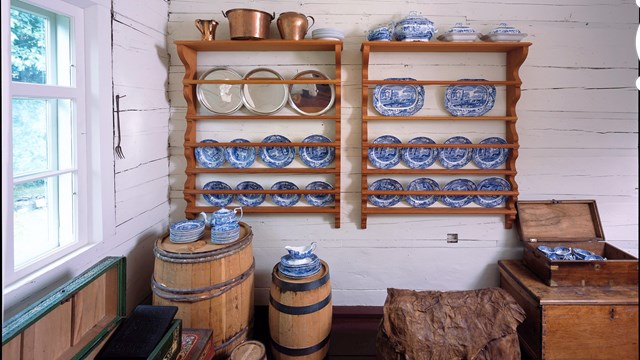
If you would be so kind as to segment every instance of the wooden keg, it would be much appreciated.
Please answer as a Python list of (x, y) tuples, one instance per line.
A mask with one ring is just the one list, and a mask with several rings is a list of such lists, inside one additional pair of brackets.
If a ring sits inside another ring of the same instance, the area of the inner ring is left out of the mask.
[(239, 345), (232, 351), (229, 360), (267, 360), (266, 351), (265, 346), (261, 342), (253, 340), (249, 340), (251, 341), (246, 341)]
[(205, 232), (203, 239), (190, 243), (183, 244), (173, 243), (166, 237), (157, 241), (154, 248), (155, 262), (152, 283), (153, 305), (169, 305), (179, 307), (175, 318), (182, 319), (184, 328), (205, 328), (212, 329), (215, 352), (215, 359), (227, 358), (234, 348), (245, 340), (253, 324), (254, 294), (254, 273), (255, 265), (252, 247), (253, 234), (249, 226), (241, 221), (239, 239), (231, 243), (220, 245), (211, 243), (209, 230)]
[(280, 273), (276, 264), (272, 273), (272, 282), (270, 292), (269, 317), (269, 325), (272, 353), (275, 359), (282, 360), (306, 360), (323, 359), (327, 354), (329, 347), (329, 338), (332, 321), (332, 306), (329, 270), (328, 265), (321, 260), (321, 270), (315, 275), (301, 279), (288, 278)]

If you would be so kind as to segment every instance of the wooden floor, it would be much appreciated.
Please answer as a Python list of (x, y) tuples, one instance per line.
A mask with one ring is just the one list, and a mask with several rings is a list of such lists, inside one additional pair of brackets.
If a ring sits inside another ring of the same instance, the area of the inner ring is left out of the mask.
[[(329, 352), (327, 359), (338, 360), (368, 360), (375, 359), (375, 341), (379, 325), (382, 318), (382, 307), (334, 307)], [(257, 306), (255, 312), (255, 320), (253, 332), (253, 338), (261, 342), (268, 347), (269, 342), (268, 333), (268, 308), (265, 306)], [(268, 354), (269, 359), (273, 358)]]

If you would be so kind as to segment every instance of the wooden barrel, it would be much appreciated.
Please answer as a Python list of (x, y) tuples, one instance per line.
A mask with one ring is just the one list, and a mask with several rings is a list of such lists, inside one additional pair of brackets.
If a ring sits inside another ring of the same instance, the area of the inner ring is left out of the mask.
[(236, 347), (231, 353), (230, 360), (267, 360), (266, 350), (264, 345), (258, 341), (250, 340), (251, 341), (246, 341)]
[(332, 321), (332, 306), (329, 270), (328, 265), (321, 260), (321, 270), (315, 275), (301, 279), (293, 279), (280, 274), (276, 264), (272, 273), (272, 282), (270, 292), (269, 317), (269, 325), (272, 354), (275, 359), (282, 360), (288, 359), (295, 360), (302, 360), (323, 359), (327, 354), (329, 347), (329, 338)]
[(236, 242), (220, 245), (211, 243), (208, 230), (202, 239), (192, 243), (180, 244), (173, 243), (166, 237), (157, 241), (154, 248), (155, 262), (152, 283), (153, 305), (169, 305), (178, 307), (176, 318), (181, 319), (184, 328), (207, 328), (213, 330), (213, 343), (215, 350), (215, 359), (227, 358), (234, 348), (245, 340), (253, 324), (254, 294), (254, 273), (255, 265), (252, 247), (253, 234), (250, 227), (244, 223), (240, 223), (240, 237)]

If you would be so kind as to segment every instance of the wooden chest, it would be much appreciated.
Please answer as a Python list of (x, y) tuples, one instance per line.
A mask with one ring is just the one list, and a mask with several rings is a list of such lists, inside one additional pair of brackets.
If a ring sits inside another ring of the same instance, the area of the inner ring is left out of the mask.
[[(83, 273), (68, 282), (5, 322), (2, 329), (2, 358), (15, 359), (93, 359), (118, 327), (124, 322), (126, 313), (125, 292), (126, 270), (126, 259), (122, 257), (106, 257)], [(181, 320), (175, 318), (167, 331), (147, 359), (176, 359), (181, 347)]]
[[(553, 201), (520, 201), (516, 204), (518, 211), (517, 228), (521, 239), (524, 243), (523, 263), (546, 284), (550, 286), (599, 286), (638, 285), (638, 259), (610, 244), (606, 243), (596, 204), (594, 200), (579, 200)], [(591, 261), (579, 260), (551, 260), (537, 248), (542, 244), (554, 248), (560, 246), (583, 249), (606, 258), (606, 260)]]
[(613, 360), (628, 359), (638, 359), (638, 286), (606, 286), (594, 287), (574, 286), (552, 287), (546, 285), (518, 260), (500, 260), (498, 264), (500, 275), (500, 286), (511, 294), (526, 312), (526, 318), (518, 328), (518, 332), (523, 359), (609, 359)]

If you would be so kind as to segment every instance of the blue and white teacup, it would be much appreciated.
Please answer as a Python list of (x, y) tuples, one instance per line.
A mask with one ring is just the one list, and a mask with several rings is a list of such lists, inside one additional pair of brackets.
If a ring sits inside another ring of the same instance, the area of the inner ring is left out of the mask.
[(603, 257), (598, 255), (589, 255), (585, 257), (584, 260), (588, 261), (599, 260), (605, 260), (607, 259)]
[(548, 246), (544, 245), (541, 245), (537, 247), (538, 250), (542, 252), (547, 256), (550, 254), (554, 253), (554, 249)]
[(573, 253), (578, 260), (584, 260), (587, 256), (591, 255), (595, 255), (590, 251), (578, 248), (573, 248)]
[(571, 248), (563, 246), (559, 246), (554, 248), (554, 253), (559, 256), (562, 257), (571, 253)]

